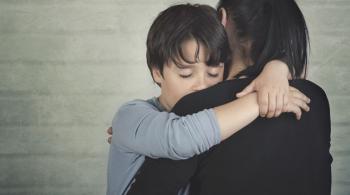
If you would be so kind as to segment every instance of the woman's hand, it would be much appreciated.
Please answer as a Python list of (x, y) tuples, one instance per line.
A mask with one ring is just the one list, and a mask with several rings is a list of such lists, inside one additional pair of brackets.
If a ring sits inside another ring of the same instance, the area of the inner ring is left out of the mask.
[(289, 87), (288, 78), (290, 78), (290, 75), (288, 67), (284, 62), (277, 60), (273, 60), (266, 64), (263, 70), (260, 75), (251, 82), (245, 89), (238, 93), (237, 94), (238, 99), (243, 96), (256, 91), (258, 95), (259, 113), (261, 117), (266, 117), (268, 118), (277, 117), (281, 114), (283, 109), (287, 106), (288, 102), (288, 95)]
[(110, 145), (111, 144), (112, 136), (113, 132), (112, 127), (109, 127), (107, 130), (107, 135), (108, 133), (107, 137), (108, 135), (107, 141)]
[(291, 112), (295, 113), (297, 119), (300, 120), (302, 114), (302, 110), (308, 112), (310, 109), (308, 105), (309, 102), (310, 104), (310, 99), (305, 95), (302, 93), (297, 89), (293, 87), (289, 87), (289, 100), (288, 104), (284, 107), (283, 112)]

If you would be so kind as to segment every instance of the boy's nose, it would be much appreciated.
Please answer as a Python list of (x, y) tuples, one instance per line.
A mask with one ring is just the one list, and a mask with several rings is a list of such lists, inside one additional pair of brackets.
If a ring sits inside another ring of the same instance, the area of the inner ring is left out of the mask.
[(202, 90), (209, 87), (207, 83), (204, 78), (201, 78), (197, 80), (195, 85), (194, 87), (194, 91), (197, 91)]

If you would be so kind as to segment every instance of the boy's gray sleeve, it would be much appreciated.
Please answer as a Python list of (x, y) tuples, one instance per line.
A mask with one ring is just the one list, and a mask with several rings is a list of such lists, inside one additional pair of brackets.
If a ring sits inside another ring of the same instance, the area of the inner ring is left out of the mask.
[(123, 151), (128, 152), (137, 153), (154, 158), (168, 158), (176, 160), (186, 159), (206, 151), (211, 147), (221, 141), (219, 127), (214, 113), (212, 109), (208, 109), (194, 114), (181, 117), (173, 113), (161, 112), (152, 105), (144, 101), (132, 101), (122, 106), (114, 118), (112, 123), (113, 133), (112, 144), (116, 144)]

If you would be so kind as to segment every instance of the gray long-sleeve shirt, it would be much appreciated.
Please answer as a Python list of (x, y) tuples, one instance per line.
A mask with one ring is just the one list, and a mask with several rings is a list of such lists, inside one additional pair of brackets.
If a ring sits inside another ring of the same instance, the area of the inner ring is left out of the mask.
[(113, 131), (112, 142), (110, 146), (108, 166), (108, 174), (107, 195), (121, 195), (126, 194), (133, 182), (136, 173), (143, 163), (146, 155), (152, 158), (168, 158), (176, 160), (187, 159), (195, 155), (206, 151), (214, 145), (220, 143), (220, 130), (214, 113), (212, 109), (208, 109), (194, 114), (181, 117), (173, 113), (165, 112), (156, 97), (148, 100), (135, 100), (127, 103), (122, 106), (114, 117), (112, 124)]

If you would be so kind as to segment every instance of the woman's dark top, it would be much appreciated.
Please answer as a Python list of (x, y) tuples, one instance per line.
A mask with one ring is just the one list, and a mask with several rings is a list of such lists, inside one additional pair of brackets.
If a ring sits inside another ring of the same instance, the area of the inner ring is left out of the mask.
[[(306, 80), (294, 80), (289, 83), (311, 98), (310, 111), (303, 113), (301, 120), (296, 120), (294, 114), (286, 113), (277, 118), (269, 119), (259, 117), (249, 125), (207, 152), (187, 160), (177, 161), (166, 159), (155, 159), (147, 158), (136, 177), (136, 181), (132, 186), (128, 194), (133, 195), (137, 194), (148, 195), (177, 195), (179, 190), (191, 181), (190, 193), (197, 195), (254, 195), (258, 194), (275, 195), (317, 195), (330, 194), (331, 186), (331, 166), (332, 158), (329, 152), (330, 144), (330, 119), (329, 104), (325, 93), (318, 85)], [(226, 81), (207, 89), (185, 96), (175, 105), (173, 112), (179, 115), (185, 115), (197, 112), (206, 108), (211, 108), (235, 100), (235, 94), (243, 89), (253, 79), (239, 79)]]

